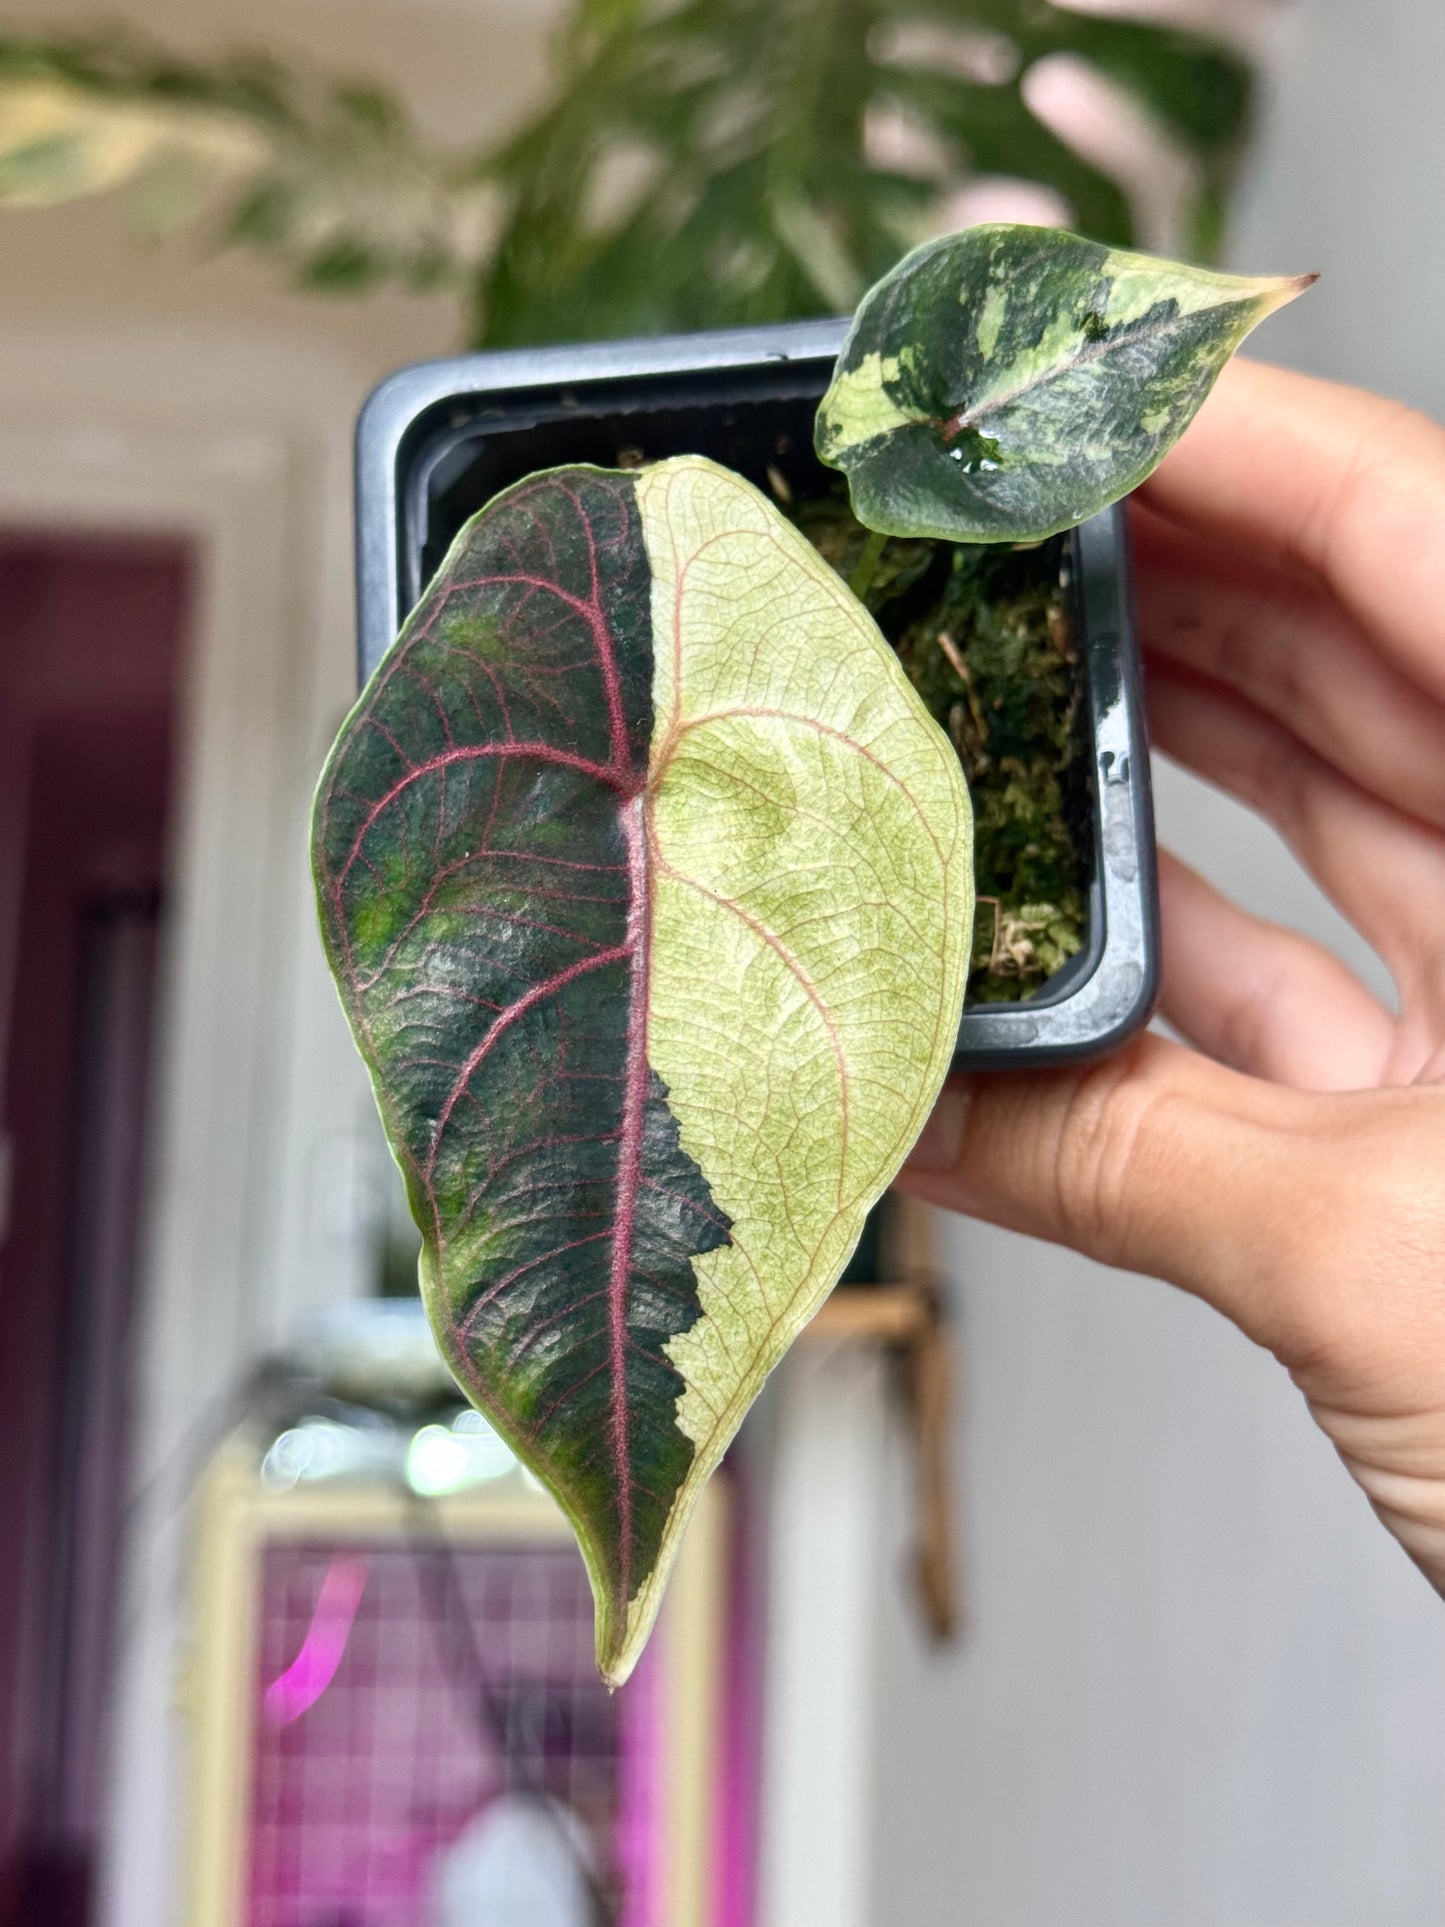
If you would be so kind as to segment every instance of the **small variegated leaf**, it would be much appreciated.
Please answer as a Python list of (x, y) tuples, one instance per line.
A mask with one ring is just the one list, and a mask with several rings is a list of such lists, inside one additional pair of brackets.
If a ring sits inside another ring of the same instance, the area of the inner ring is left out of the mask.
[(820, 458), (847, 473), (854, 511), (865, 526), (884, 534), (975, 542), (1040, 540), (1074, 526), (1139, 485), (1183, 433), (1233, 352), (1260, 321), (1304, 290), (1315, 277), (1250, 280), (1118, 250), (1057, 230), (995, 223), (974, 228), (916, 248), (864, 298), (818, 413), (816, 443)]
[(955, 1048), (972, 928), (972, 826), (958, 761), (867, 614), (805, 540), (749, 483), (690, 456), (630, 474), (575, 467), (535, 477), (497, 498), (467, 526), (339, 735), (317, 793), (312, 848), (324, 940), (423, 1237), (422, 1288), (439, 1342), (462, 1386), (559, 1501), (577, 1531), (596, 1593), (598, 1663), (610, 1681), (626, 1678), (644, 1642), (691, 1508), (767, 1374), (826, 1295), (927, 1116)]

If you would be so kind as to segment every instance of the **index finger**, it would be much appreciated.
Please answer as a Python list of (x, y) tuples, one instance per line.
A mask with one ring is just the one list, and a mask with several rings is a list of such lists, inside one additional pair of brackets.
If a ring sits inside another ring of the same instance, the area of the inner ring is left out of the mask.
[(1150, 509), (1196, 533), (1292, 572), (1304, 572), (1327, 586), (1387, 655), (1421, 687), (1445, 699), (1445, 430), (1401, 404), (1358, 390), (1248, 360), (1230, 364), (1189, 431), (1141, 491)]

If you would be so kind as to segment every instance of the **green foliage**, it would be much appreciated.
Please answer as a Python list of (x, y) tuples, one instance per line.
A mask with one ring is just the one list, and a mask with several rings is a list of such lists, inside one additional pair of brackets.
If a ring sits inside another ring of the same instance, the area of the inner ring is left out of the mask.
[[(1220, 202), (1249, 124), (1252, 88), (1248, 66), (1215, 43), (1156, 25), (1080, 15), (1034, 0), (578, 0), (557, 41), (555, 100), (483, 169), (507, 193), (509, 214), (496, 249), (477, 277), (475, 338), (489, 345), (738, 324), (843, 311), (933, 226), (942, 192), (974, 172), (1017, 176), (1058, 189), (1082, 230), (1123, 245), (1135, 238), (1131, 210), (1118, 185), (1068, 147), (1030, 110), (1023, 87), (1030, 68), (1049, 54), (1074, 53), (1137, 96), (1198, 165), (1193, 238), (1213, 244)], [(904, 128), (903, 151), (866, 135), (880, 121)]]
[(0, 30), (0, 202), (67, 198), (139, 175), (146, 214), (179, 223), (207, 205), (196, 184), (223, 183), (217, 239), (277, 256), (304, 286), (348, 294), (392, 280), (413, 287), (453, 286), (470, 307), (470, 337), (485, 345), (602, 337), (792, 318), (846, 310), (903, 252), (936, 228), (948, 193), (974, 174), (1003, 174), (1055, 188), (1080, 228), (1114, 245), (1134, 239), (1132, 211), (1119, 185), (1060, 139), (1028, 107), (1027, 74), (1048, 55), (1072, 54), (1136, 97), (1196, 166), (1189, 244), (1208, 255), (1251, 117), (1252, 73), (1239, 56), (1204, 38), (1154, 24), (1081, 14), (1035, 0), (574, 0), (554, 40), (552, 98), (503, 144), (441, 155), (428, 150), (395, 94), (381, 85), (311, 76), (263, 55), (189, 62), (131, 33), (45, 37)]
[(817, 415), (816, 446), (820, 459), (846, 471), (855, 514), (875, 532), (976, 542), (1037, 542), (1076, 525), (1141, 484), (1183, 433), (1230, 357), (1255, 326), (1310, 285), (1315, 277), (1248, 279), (1118, 250), (1059, 230), (985, 224), (915, 249), (864, 297)]
[(57, 202), (132, 182), (142, 222), (168, 228), (209, 213), (217, 245), (243, 245), (281, 259), (300, 285), (322, 291), (354, 292), (389, 281), (424, 290), (461, 274), (457, 235), (468, 198), (418, 140), (404, 108), (385, 90), (364, 82), (324, 79), (260, 54), (243, 54), (208, 64), (185, 60), (139, 35), (117, 31), (75, 37), (35, 37), (0, 31), (0, 205)]

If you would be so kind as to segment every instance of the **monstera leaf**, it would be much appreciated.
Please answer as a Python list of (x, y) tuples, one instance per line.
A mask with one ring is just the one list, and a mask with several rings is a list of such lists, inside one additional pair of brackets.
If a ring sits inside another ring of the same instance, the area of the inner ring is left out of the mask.
[(466, 529), (340, 734), (322, 780), (314, 817), (314, 864), (326, 947), (423, 1235), (422, 1286), (438, 1338), (459, 1381), (570, 1515), (593, 1577), (601, 1670), (619, 1682), (637, 1659), (691, 1507), (765, 1377), (836, 1280), (873, 1205), (919, 1131), (949, 1064), (960, 1015), (972, 917), (970, 812), (957, 761), (863, 608), (758, 492), (728, 471), (689, 456), (632, 474), (577, 467), (537, 476), (497, 498)]
[(1231, 354), (1261, 320), (1304, 290), (1315, 277), (1247, 280), (1117, 250), (1057, 230), (987, 224), (912, 251), (863, 301), (819, 411), (816, 444), (821, 459), (847, 472), (855, 514), (877, 533), (977, 541), (1037, 541), (1078, 524), (1142, 482), (1187, 427)]

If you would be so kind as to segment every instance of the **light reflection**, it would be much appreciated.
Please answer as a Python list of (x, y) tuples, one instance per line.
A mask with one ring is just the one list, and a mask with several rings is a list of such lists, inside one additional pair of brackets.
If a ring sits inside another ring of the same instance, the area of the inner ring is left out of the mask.
[(414, 1433), (406, 1458), (406, 1480), (413, 1490), (423, 1496), (440, 1496), (463, 1487), (496, 1479), (516, 1469), (517, 1462), (509, 1447), (479, 1413), (464, 1410), (449, 1427), (426, 1425)]
[(300, 1483), (346, 1476), (357, 1478), (390, 1478), (396, 1475), (400, 1453), (396, 1435), (391, 1427), (345, 1425), (329, 1419), (309, 1418), (279, 1434), (266, 1453), (260, 1469), (261, 1482), (270, 1491), (288, 1491)]

